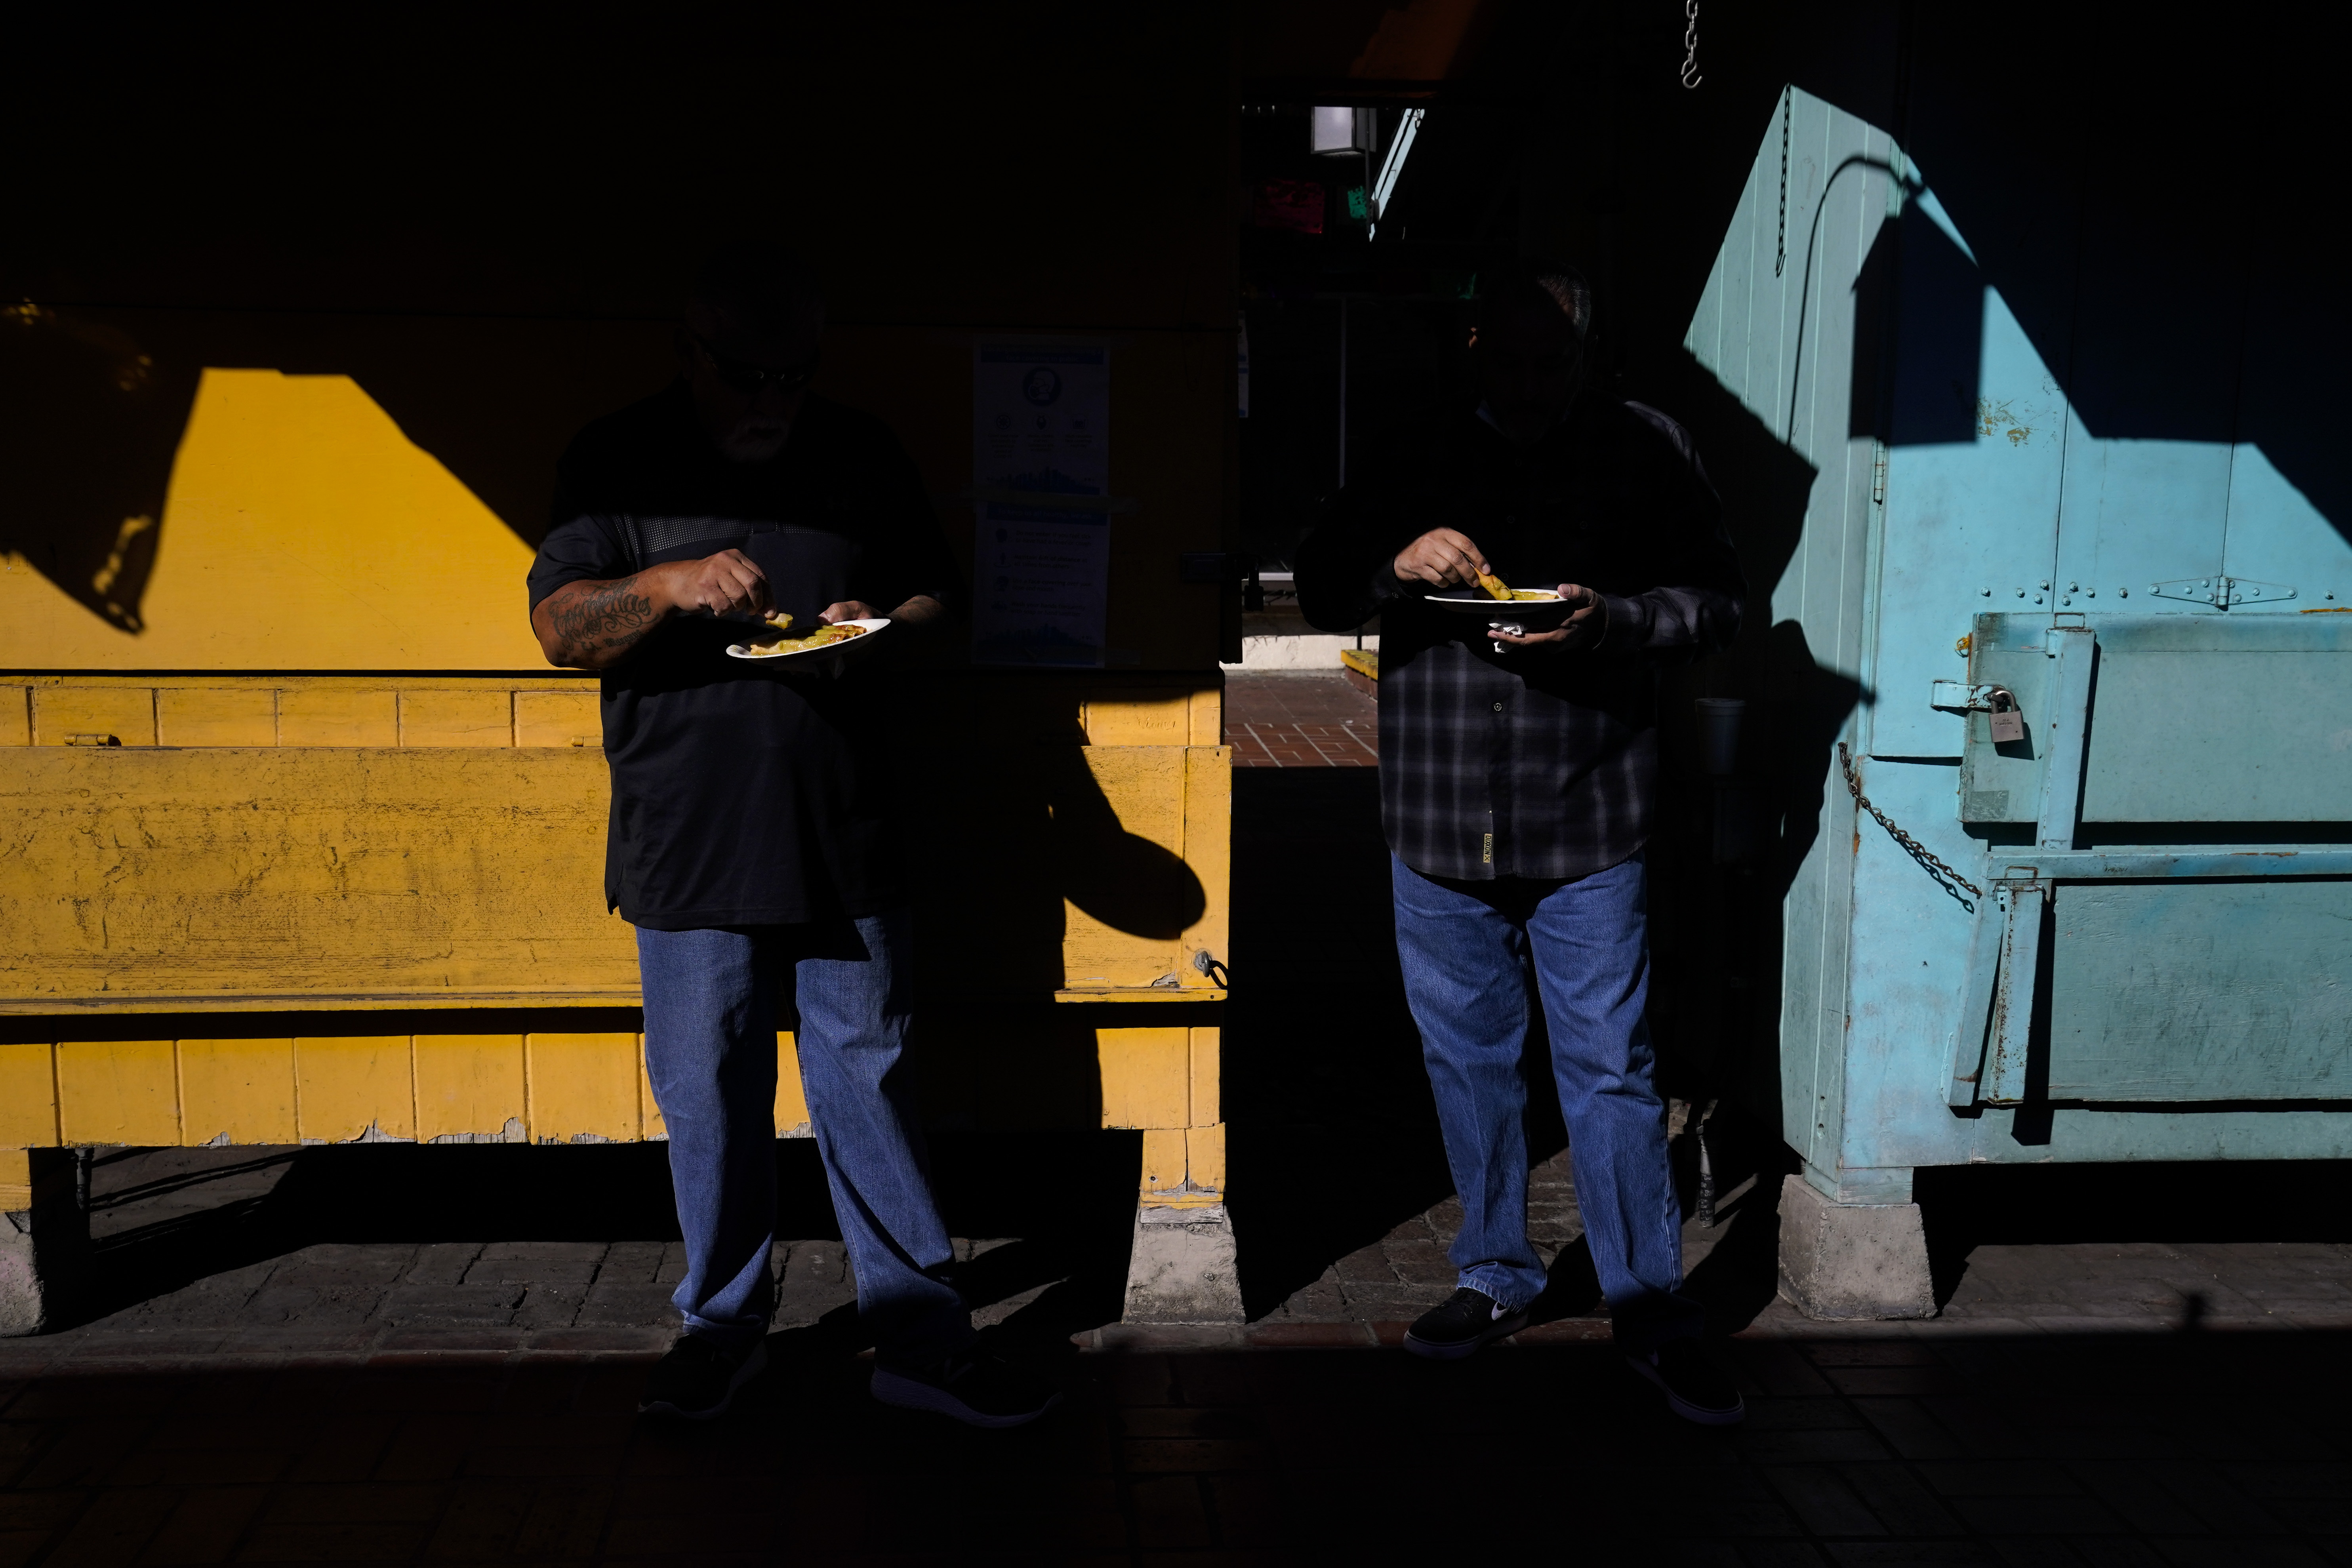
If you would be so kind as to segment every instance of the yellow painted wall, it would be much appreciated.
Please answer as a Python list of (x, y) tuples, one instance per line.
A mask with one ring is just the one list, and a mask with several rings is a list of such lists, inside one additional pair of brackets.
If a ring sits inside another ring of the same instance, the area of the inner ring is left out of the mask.
[(386, 669), (540, 670), (546, 666), (523, 615), (531, 549), (433, 457), (413, 443), (350, 376), (205, 368), (172, 468), (152, 574), (137, 609), (143, 631), (120, 630), (66, 595), (21, 558), (0, 556), (0, 669)]

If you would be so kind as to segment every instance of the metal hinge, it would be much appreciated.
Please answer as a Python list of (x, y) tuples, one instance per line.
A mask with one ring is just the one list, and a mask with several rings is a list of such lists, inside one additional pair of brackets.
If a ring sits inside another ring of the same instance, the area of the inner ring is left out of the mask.
[(2158, 597), (2208, 604), (2225, 608), (2235, 605), (2291, 600), (2297, 596), (2296, 590), (2290, 586), (2223, 576), (2211, 576), (2152, 584), (2151, 592)]

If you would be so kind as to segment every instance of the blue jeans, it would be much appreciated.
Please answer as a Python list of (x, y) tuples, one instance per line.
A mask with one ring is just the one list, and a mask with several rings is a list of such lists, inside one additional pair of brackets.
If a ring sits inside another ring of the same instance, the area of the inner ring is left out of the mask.
[(1527, 1079), (1521, 1067), (1534, 995), (1540, 997), (1587, 1242), (1622, 1344), (1633, 1352), (1702, 1331), (1704, 1310), (1681, 1290), (1680, 1212), (1669, 1166), (1663, 1103), (1652, 1085), (1654, 1058), (1644, 1016), (1647, 984), (1645, 866), (1641, 857), (1571, 881), (1440, 882), (1391, 860), (1397, 937), (1407, 997), (1421, 1035), (1448, 1159), (1465, 1217), (1449, 1253), (1462, 1284), (1513, 1310), (1534, 1302), (1548, 1277), (1527, 1236)]
[(910, 1015), (910, 912), (904, 910), (829, 926), (638, 931), (647, 1074), (667, 1128), (669, 1160), (688, 1268), (674, 1296), (688, 1332), (741, 1346), (764, 1335), (775, 1304), (771, 1266), (775, 1212), (778, 985), (787, 982), (798, 1013), (796, 1039), (806, 1103), (856, 1285), (860, 1313), (886, 1359), (927, 1363), (971, 1341), (968, 1309), (944, 1276), (952, 1250), (932, 1197), (904, 1046)]

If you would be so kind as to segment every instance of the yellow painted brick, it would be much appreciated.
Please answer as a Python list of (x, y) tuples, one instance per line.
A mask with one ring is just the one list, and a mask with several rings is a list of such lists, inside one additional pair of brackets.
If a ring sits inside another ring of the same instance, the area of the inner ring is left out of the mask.
[(21, 1212), (33, 1206), (33, 1181), (31, 1151), (24, 1148), (0, 1147), (0, 1213)]
[(643, 1035), (636, 1036), (640, 1116), (644, 1137), (649, 1140), (667, 1138), (666, 1121), (650, 1082), (645, 1062)]
[(1220, 965), (1230, 963), (1229, 933), (1232, 815), (1232, 753), (1229, 747), (1194, 747), (1186, 752), (1181, 854), (1205, 894), (1202, 915), (1179, 939), (1181, 960), (1175, 972), (1186, 988), (1212, 987), (1219, 983), (1215, 974), (1202, 971), (1194, 961), (1196, 953), (1206, 952)]
[(1181, 1128), (1190, 1121), (1190, 1053), (1187, 1029), (1181, 1026), (1137, 1028), (1104, 1028), (1097, 1031), (1104, 1126), (1118, 1128)]
[(278, 698), (279, 744), (289, 747), (394, 747), (400, 743), (398, 693), (392, 689), (357, 689), (335, 687), (283, 689)]
[(182, 1140), (177, 1069), (173, 1042), (167, 1040), (62, 1042), (57, 1055), (61, 1142), (68, 1144), (177, 1145)]
[(405, 747), (502, 747), (513, 745), (512, 694), (506, 690), (404, 689), (400, 694), (400, 743)]
[(159, 689), (155, 695), (158, 743), (166, 746), (211, 746), (270, 747), (278, 744), (276, 691), (267, 688), (203, 689)]
[(1190, 1126), (1213, 1125), (1221, 1122), (1221, 1030), (1213, 1026), (1197, 1026), (1190, 1029)]
[(1186, 751), (1175, 746), (1091, 745), (1083, 749), (1083, 763), (1093, 791), (1074, 782), (1053, 805), (1057, 822), (1067, 816), (1069, 852), (1107, 855), (1128, 867), (1118, 879), (1108, 879), (1097, 867), (1087, 900), (1103, 911), (1099, 917), (1074, 900), (1065, 900), (1063, 956), (1066, 984), (1074, 989), (1150, 985), (1180, 969), (1180, 952), (1170, 928), (1183, 917), (1170, 911), (1193, 896), (1184, 869), (1126, 839), (1142, 839), (1178, 858), (1183, 857)]
[(1185, 1131), (1179, 1129), (1145, 1131), (1143, 1137), (1143, 1153), (1140, 1189), (1146, 1194), (1177, 1194), (1182, 1192), (1186, 1175), (1187, 1145)]
[(182, 1039), (178, 1045), (183, 1108), (183, 1142), (194, 1146), (222, 1141), (229, 1144), (290, 1143), (299, 1141), (295, 1111), (294, 1041), (290, 1037), (264, 1039)]
[(1223, 693), (1221, 687), (1191, 692), (1189, 702), (1189, 744), (1195, 746), (1218, 746), (1223, 743)]
[(1085, 707), (1085, 723), (1089, 743), (1094, 746), (1183, 746), (1189, 740), (1189, 694), (1183, 690), (1145, 688), (1091, 691)]
[(807, 1128), (810, 1119), (805, 1100), (793, 1033), (780, 1031), (778, 1035), (778, 1078), (774, 1110), (775, 1125), (780, 1135)]
[(410, 1139), (415, 1137), (414, 1080), (410, 1036), (298, 1037), (294, 1042), (298, 1089), (298, 1117), (299, 1135), (306, 1141), (341, 1142), (358, 1140), (372, 1128), (385, 1138)]
[(532, 1142), (632, 1142), (641, 1137), (635, 1058), (637, 1036), (630, 1033), (533, 1033), (526, 1040), (530, 1106), (529, 1127)]
[(523, 1037), (520, 1035), (420, 1035), (414, 1038), (418, 1135), (421, 1141), (523, 1141), (527, 1122)]
[(59, 1142), (53, 1048), (47, 1041), (35, 1043), (0, 1044), (0, 1147), (51, 1146)]
[(1225, 1184), (1225, 1125), (1222, 1122), (1213, 1125), (1193, 1127), (1185, 1131), (1187, 1180), (1194, 1190), (1223, 1194)]
[(154, 742), (154, 691), (150, 686), (63, 686), (34, 689), (32, 712), (34, 742), (43, 745), (68, 745), (76, 735), (111, 735), (123, 746), (152, 746)]
[(0, 746), (14, 746), (29, 744), (31, 741), (31, 688), (18, 686), (0, 686)]
[(601, 714), (597, 689), (593, 686), (576, 689), (551, 691), (518, 691), (514, 693), (514, 743), (520, 746), (572, 746), (577, 744), (602, 745)]

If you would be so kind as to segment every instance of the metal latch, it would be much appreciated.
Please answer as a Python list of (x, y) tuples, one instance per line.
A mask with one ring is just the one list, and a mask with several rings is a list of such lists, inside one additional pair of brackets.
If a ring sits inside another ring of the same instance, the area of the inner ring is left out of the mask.
[(1954, 712), (2012, 710), (2019, 707), (2015, 695), (2004, 687), (1992, 684), (1973, 684), (1947, 680), (1934, 681), (1931, 695), (1931, 708)]
[(2239, 605), (2292, 600), (2297, 596), (2296, 590), (2290, 586), (2219, 575), (2152, 584), (2151, 592), (2158, 597), (2207, 604), (2224, 608)]

